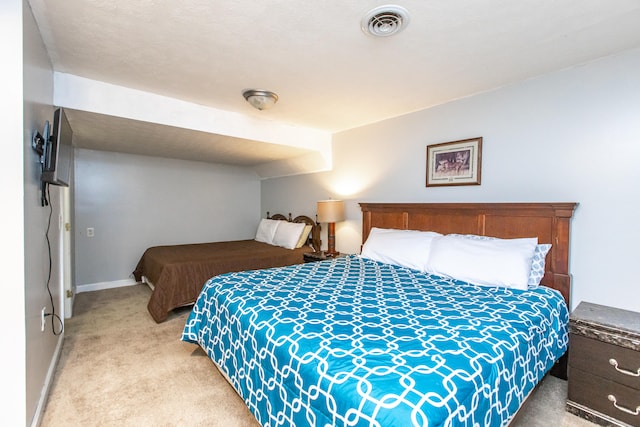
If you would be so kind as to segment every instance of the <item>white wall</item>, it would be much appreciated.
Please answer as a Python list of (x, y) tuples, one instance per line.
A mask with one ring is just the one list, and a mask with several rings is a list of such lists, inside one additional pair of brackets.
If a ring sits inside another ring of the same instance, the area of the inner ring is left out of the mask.
[[(32, 134), (37, 130), (41, 131), (45, 120), (52, 120), (53, 74), (44, 46), (29, 7), (24, 0), (0, 1), (0, 37), (4, 42), (0, 44), (0, 56), (3, 60), (0, 82), (0, 122), (3, 150), (1, 173), (3, 185), (3, 218), (6, 222), (2, 232), (2, 241), (6, 249), (2, 258), (5, 306), (1, 312), (5, 360), (3, 364), (1, 409), (3, 425), (37, 425), (40, 408), (44, 404), (62, 337), (51, 332), (51, 318), (47, 319), (45, 332), (40, 329), (41, 308), (45, 306), (48, 313), (52, 312), (47, 285), (49, 258), (45, 236), (49, 210), (40, 206), (39, 175), (37, 156), (31, 147)], [(61, 283), (54, 274), (49, 285), (57, 309), (60, 310)], [(60, 235), (59, 230), (53, 229), (49, 235), (52, 242), (52, 261), (57, 262), (59, 254), (56, 250)], [(54, 189), (52, 196), (54, 220), (57, 224), (57, 193)]]
[[(248, 168), (81, 149), (77, 149), (75, 168), (75, 249), (76, 283), (79, 287), (129, 279), (144, 250), (149, 246), (253, 238), (262, 214), (260, 210), (260, 182), (255, 172)], [(90, 227), (95, 229), (95, 237), (87, 237), (85, 230)]]
[[(347, 221), (336, 226), (338, 251), (354, 253), (359, 251), (361, 235), (361, 215), (358, 201), (412, 202), (579, 202), (572, 224), (570, 267), (573, 277), (572, 307), (583, 300), (640, 311), (640, 299), (637, 294), (635, 242), (640, 241), (640, 228), (636, 220), (640, 193), (637, 188), (640, 177), (640, 77), (640, 50), (634, 50), (598, 61), (422, 111), (334, 135), (334, 168), (332, 172), (268, 180), (262, 182), (262, 210), (272, 210), (279, 206), (294, 206), (299, 210), (315, 213), (315, 201), (329, 197), (347, 199)], [(483, 136), (482, 186), (425, 188), (426, 145)]]
[(0, 157), (0, 177), (3, 184), (3, 217), (6, 225), (0, 232), (0, 238), (5, 246), (12, 249), (5, 251), (3, 261), (4, 296), (10, 301), (0, 312), (0, 318), (2, 325), (2, 341), (9, 350), (4, 353), (5, 359), (1, 369), (2, 373), (3, 385), (0, 389), (0, 411), (4, 421), (11, 425), (25, 425), (25, 383), (26, 369), (25, 360), (26, 344), (25, 340), (24, 247), (23, 235), (24, 229), (24, 215), (22, 182), (24, 152), (23, 148), (22, 73), (22, 0), (11, 0), (0, 2), (0, 48), (0, 55), (3, 65), (0, 71), (0, 128), (3, 129), (1, 142), (4, 155)]

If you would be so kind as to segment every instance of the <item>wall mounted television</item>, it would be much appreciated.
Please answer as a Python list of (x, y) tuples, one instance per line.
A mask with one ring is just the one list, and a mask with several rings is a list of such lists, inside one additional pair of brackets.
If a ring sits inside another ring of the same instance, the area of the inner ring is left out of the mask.
[(61, 186), (69, 186), (71, 172), (73, 153), (73, 148), (72, 143), (73, 133), (66, 116), (65, 111), (61, 108), (55, 109), (51, 136), (45, 143), (44, 151), (43, 168), (41, 179), (43, 183)]

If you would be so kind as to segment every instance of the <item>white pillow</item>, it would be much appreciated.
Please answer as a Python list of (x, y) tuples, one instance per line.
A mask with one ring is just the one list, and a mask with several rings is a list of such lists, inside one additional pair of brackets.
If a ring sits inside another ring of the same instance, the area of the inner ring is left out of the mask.
[(433, 240), (430, 256), (427, 262), (427, 271), (433, 273), (480, 285), (499, 286), (526, 290), (533, 256), (537, 243), (537, 238), (477, 240), (451, 235), (446, 235)]
[(427, 231), (384, 229), (373, 227), (362, 249), (361, 257), (377, 261), (409, 268), (424, 272), (426, 268), (426, 264), (431, 248), (431, 243), (435, 237), (443, 236), (439, 233)]
[[(546, 256), (552, 246), (551, 244), (538, 244), (533, 254), (531, 268), (528, 280), (528, 287), (533, 288), (538, 287), (545, 273)], [(475, 235), (471, 234), (449, 234), (452, 236), (458, 236), (460, 237), (478, 240), (488, 240), (497, 239), (497, 237)]]
[(264, 243), (273, 244), (273, 239), (276, 231), (280, 223), (285, 221), (266, 219), (262, 218), (256, 233), (255, 241), (264, 242)]
[(289, 249), (294, 249), (296, 246), (305, 227), (305, 223), (296, 223), (281, 221), (281, 224), (277, 228), (273, 240), (274, 245), (283, 247)]

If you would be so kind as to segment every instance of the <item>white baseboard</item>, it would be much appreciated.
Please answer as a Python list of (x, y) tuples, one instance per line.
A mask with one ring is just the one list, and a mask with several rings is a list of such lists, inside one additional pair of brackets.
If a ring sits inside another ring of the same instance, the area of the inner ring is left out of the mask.
[(58, 336), (58, 341), (50, 364), (45, 378), (45, 382), (41, 390), (40, 396), (34, 416), (31, 422), (31, 427), (36, 427), (40, 425), (41, 419), (44, 414), (43, 413), (50, 391), (53, 381), (56, 369), (61, 353), (64, 340), (64, 331), (62, 331), (61, 335)]
[(129, 286), (135, 285), (139, 283), (134, 279), (130, 278), (121, 280), (106, 282), (101, 282), (97, 283), (80, 285), (76, 285), (76, 293), (88, 292), (107, 289)]

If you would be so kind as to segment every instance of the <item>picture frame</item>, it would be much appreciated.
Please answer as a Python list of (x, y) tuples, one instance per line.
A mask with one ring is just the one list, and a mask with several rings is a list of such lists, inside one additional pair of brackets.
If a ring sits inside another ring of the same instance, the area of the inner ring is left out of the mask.
[(447, 186), (480, 185), (481, 181), (482, 137), (474, 138), (429, 145), (427, 146), (426, 161), (427, 165), (426, 170), (426, 187)]

